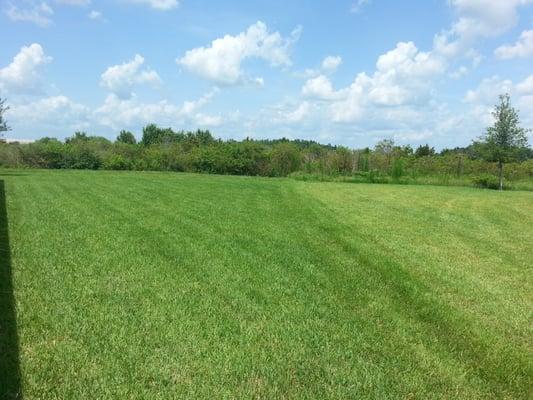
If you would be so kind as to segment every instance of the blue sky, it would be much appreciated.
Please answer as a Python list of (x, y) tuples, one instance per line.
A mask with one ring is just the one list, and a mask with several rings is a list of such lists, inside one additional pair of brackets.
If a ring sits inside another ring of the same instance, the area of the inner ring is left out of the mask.
[(207, 128), (222, 138), (302, 138), (355, 147), (371, 146), (384, 137), (400, 143), (416, 145), (427, 142), (439, 148), (466, 145), (491, 122), (490, 111), (499, 94), (509, 91), (526, 127), (533, 127), (533, 0), (431, 0), (419, 1), (363, 0), (222, 1), (190, 0), (0, 0), (0, 35), (4, 39), (0, 51), (0, 97), (7, 98), (11, 108), (6, 116), (12, 128), (10, 139), (33, 139), (45, 136), (65, 137), (79, 130), (113, 139), (121, 129), (132, 130), (139, 138), (143, 126), (152, 122), (177, 129)]

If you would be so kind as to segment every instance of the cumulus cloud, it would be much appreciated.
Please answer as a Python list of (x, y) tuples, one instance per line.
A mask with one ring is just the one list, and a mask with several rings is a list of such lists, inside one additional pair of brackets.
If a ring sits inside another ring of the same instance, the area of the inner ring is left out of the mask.
[(101, 76), (101, 85), (109, 90), (119, 97), (122, 98), (127, 98), (131, 96), (133, 87), (139, 84), (148, 84), (153, 86), (157, 86), (162, 82), (157, 72), (149, 68), (141, 69), (141, 68), (145, 61), (143, 57), (137, 54), (133, 60), (122, 64), (109, 67)]
[(504, 59), (508, 59), (520, 57), (533, 57), (533, 30), (528, 30), (522, 32), (518, 41), (513, 45), (505, 45), (500, 47), (495, 50), (495, 55), (499, 58)]
[(201, 126), (214, 126), (218, 125), (222, 122), (222, 118), (218, 116), (211, 116), (200, 112), (200, 109), (210, 102), (217, 91), (216, 89), (194, 101), (186, 101), (181, 105), (172, 104), (165, 100), (154, 103), (145, 103), (141, 102), (134, 96), (127, 99), (123, 99), (114, 94), (108, 95), (103, 104), (95, 110), (94, 114), (99, 123), (103, 125), (118, 129), (125, 127), (137, 126), (152, 122), (171, 125), (188, 121)]
[[(413, 42), (400, 42), (393, 48), (377, 58), (374, 71), (358, 73), (351, 84), (344, 87), (336, 88), (328, 76), (323, 72), (308, 78), (302, 86), (301, 94), (304, 99), (296, 108), (291, 109), (283, 108), (286, 122), (288, 113), (297, 111), (302, 103), (307, 105), (299, 111), (310, 110), (306, 113), (296, 113), (302, 115), (298, 127), (305, 130), (306, 126), (311, 126), (324, 137), (329, 138), (326, 133), (332, 130), (336, 132), (334, 139), (349, 143), (358, 135), (360, 140), (368, 142), (368, 136), (391, 137), (404, 142), (426, 140), (431, 136), (445, 137), (456, 133), (461, 125), (470, 132), (475, 130), (474, 119), (461, 117), (437, 100), (436, 86), (441, 79), (447, 77), (452, 65), (447, 57), (433, 49), (429, 51), (420, 51)], [(280, 112), (271, 112), (270, 121), (280, 121)], [(465, 68), (458, 68), (457, 75), (466, 73)], [(476, 53), (472, 52), (469, 57), (474, 59)], [(268, 124), (268, 118), (263, 118), (264, 122)], [(323, 71), (322, 68), (314, 71)]]
[(167, 11), (175, 8), (179, 6), (179, 1), (177, 0), (124, 0), (126, 1), (133, 4), (142, 4), (147, 5), (154, 9), (163, 11)]
[(89, 117), (90, 111), (88, 107), (74, 102), (64, 95), (48, 97), (29, 103), (21, 104), (15, 103), (11, 105), (8, 116), (14, 128), (16, 128), (21, 125), (28, 125), (33, 126), (36, 124), (40, 124), (52, 127), (69, 127), (73, 129), (80, 129), (89, 125)]
[(0, 69), (0, 89), (14, 94), (35, 93), (39, 92), (41, 88), (41, 81), (39, 71), (42, 66), (50, 62), (52, 58), (46, 55), (40, 44), (35, 43), (28, 46), (22, 47), (18, 54), (13, 59), (9, 65)]
[(494, 37), (500, 35), (515, 26), (518, 20), (518, 8), (527, 4), (532, 4), (533, 0), (450, 0), (450, 4), (455, 10), (458, 15), (456, 21), (452, 25), (450, 29), (435, 36), (434, 43), (434, 47), (436, 51), (449, 57), (454, 57), (468, 51), (475, 42), (477, 40), (481, 38)]
[(332, 100), (338, 97), (339, 93), (336, 93), (331, 82), (327, 77), (323, 75), (319, 75), (318, 77), (313, 78), (306, 81), (302, 89), (302, 93), (304, 96), (318, 99), (323, 100)]
[(431, 52), (420, 52), (413, 42), (399, 42), (395, 48), (380, 56), (376, 63), (376, 70), (371, 76), (364, 73), (359, 73), (353, 83), (348, 87), (335, 92), (328, 87), (327, 82), (322, 79), (311, 86), (309, 80), (304, 87), (307, 93), (325, 94), (330, 98), (338, 98), (331, 106), (332, 120), (339, 122), (353, 122), (362, 117), (364, 108), (370, 106), (390, 107), (418, 103), (426, 99), (431, 89), (431, 80), (446, 70), (445, 60)]
[(92, 10), (87, 14), (88, 18), (92, 20), (96, 20), (103, 21), (104, 19), (102, 13), (96, 10)]
[(33, 23), (41, 27), (48, 27), (52, 22), (51, 17), (54, 13), (53, 9), (45, 2), (36, 3), (34, 2), (29, 2), (25, 7), (21, 7), (10, 4), (6, 11), (6, 15), (13, 21), (18, 22), (28, 22)]
[(462, 65), (460, 67), (450, 73), (449, 76), (453, 79), (459, 79), (463, 77), (468, 73), (468, 69), (466, 66)]
[(319, 77), (317, 76), (322, 75), (329, 75), (333, 74), (342, 63), (342, 58), (339, 56), (326, 56), (322, 61), (319, 67), (315, 68), (309, 68), (301, 72), (297, 72), (293, 75), (298, 78), (306, 78), (306, 79)]
[(330, 72), (334, 72), (340, 66), (342, 62), (342, 58), (339, 56), (327, 56), (322, 62), (321, 66), (323, 71)]
[(463, 101), (470, 105), (470, 114), (480, 122), (484, 127), (493, 122), (491, 112), (495, 103), (497, 103), (499, 94), (510, 93), (513, 104), (519, 109), (523, 124), (527, 127), (533, 127), (533, 75), (531, 75), (516, 84), (509, 79), (502, 79), (498, 76), (494, 76), (490, 78), (483, 79), (480, 83), (477, 88), (467, 91)]
[(531, 75), (525, 79), (521, 82), (516, 85), (516, 89), (519, 94), (524, 95), (533, 95), (533, 75)]
[(254, 81), (245, 75), (241, 67), (244, 60), (254, 58), (265, 60), (273, 66), (291, 66), (290, 53), (291, 45), (299, 39), (300, 29), (294, 30), (289, 38), (283, 38), (279, 32), (270, 33), (263, 22), (259, 21), (243, 32), (235, 36), (227, 35), (212, 41), (211, 46), (195, 48), (186, 52), (184, 56), (175, 61), (187, 70), (205, 79), (224, 85), (234, 85)]
[(311, 113), (312, 107), (309, 102), (302, 102), (296, 109), (286, 112), (282, 114), (282, 120), (289, 123), (296, 123), (300, 122), (305, 118)]
[(365, 6), (371, 3), (371, 0), (358, 0), (354, 2), (353, 2), (350, 8), (350, 12), (353, 13), (360, 13), (364, 6)]
[(91, 4), (91, 0), (55, 0), (56, 3), (64, 5), (77, 6), (86, 6), (90, 4)]
[(513, 90), (513, 84), (511, 80), (507, 79), (500, 79), (497, 75), (492, 77), (483, 79), (476, 89), (468, 90), (463, 100), (468, 103), (484, 103), (488, 102), (491, 103), (495, 102), (500, 94), (509, 93)]

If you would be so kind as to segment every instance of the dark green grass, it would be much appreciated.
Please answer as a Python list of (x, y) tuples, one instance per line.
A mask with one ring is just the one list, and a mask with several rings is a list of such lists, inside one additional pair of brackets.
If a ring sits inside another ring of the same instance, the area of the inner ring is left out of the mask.
[[(27, 399), (125, 398), (130, 399), (207, 398), (285, 398), (458, 399), (529, 398), (533, 381), (531, 312), (532, 298), (533, 192), (498, 192), (465, 188), (301, 182), (295, 180), (152, 173), (21, 171), (0, 173), (6, 192), (14, 294), (20, 349), (9, 354), (19, 355), (22, 392)], [(5, 378), (15, 386), (17, 372)]]

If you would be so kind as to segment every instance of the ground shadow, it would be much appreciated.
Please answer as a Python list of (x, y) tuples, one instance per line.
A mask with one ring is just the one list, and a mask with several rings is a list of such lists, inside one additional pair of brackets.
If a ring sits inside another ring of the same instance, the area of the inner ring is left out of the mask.
[(0, 177), (13, 177), (28, 176), (28, 174), (22, 173), (14, 173), (3, 171), (4, 172), (0, 172)]
[(3, 180), (0, 180), (0, 399), (22, 399), (22, 395), (19, 360), (19, 345), (17, 329), (15, 303), (14, 299), (12, 275), (7, 213), (5, 189)]

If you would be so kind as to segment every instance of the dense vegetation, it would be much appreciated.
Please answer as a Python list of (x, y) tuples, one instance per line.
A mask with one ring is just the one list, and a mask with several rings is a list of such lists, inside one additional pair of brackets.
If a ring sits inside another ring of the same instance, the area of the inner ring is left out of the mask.
[[(292, 180), (191, 174), (91, 171), (0, 170), (5, 187), (10, 246), (3, 247), (2, 277), (12, 270), (14, 302), (11, 298), (10, 279), (2, 280), (0, 325), (17, 328), (20, 347), (17, 358), (16, 335), (1, 336), (0, 349), (8, 350), (21, 367), (0, 368), (0, 390), (17, 391), (21, 386), (24, 398), (75, 399), (263, 398), (268, 399), (529, 399), (533, 382), (531, 323), (532, 293), (533, 194), (529, 192), (490, 192), (454, 187), (311, 183)], [(7, 232), (4, 218), (1, 232)]]
[[(80, 169), (174, 171), (259, 176), (285, 176), (293, 174), (302, 179), (330, 179), (336, 177), (348, 177), (365, 182), (398, 182), (421, 181), (428, 177), (437, 177), (436, 183), (449, 181), (497, 188), (498, 163), (483, 160), (475, 145), (436, 153), (434, 149), (427, 145), (413, 149), (409, 146), (396, 146), (391, 140), (383, 140), (372, 149), (353, 150), (339, 146), (324, 145), (311, 141), (282, 139), (278, 140), (256, 140), (248, 139), (241, 141), (215, 139), (209, 131), (178, 132), (149, 125), (143, 129), (142, 140), (137, 144), (133, 133), (122, 131), (114, 143), (102, 137), (88, 136), (82, 132), (78, 132), (64, 142), (51, 138), (44, 138), (30, 144), (0, 144), (0, 166), (15, 168)], [(510, 164), (504, 172), (508, 185), (533, 177), (533, 151), (525, 146), (515, 162)]]
[[(438, 156), (434, 149), (427, 144), (414, 150), (409, 146), (396, 146), (392, 140), (382, 140), (372, 149), (353, 150), (340, 146), (323, 145), (309, 140), (253, 140), (248, 138), (243, 141), (215, 139), (209, 131), (177, 132), (150, 124), (143, 128), (142, 139), (138, 145), (134, 133), (122, 130), (114, 143), (103, 137), (89, 136), (84, 132), (77, 132), (63, 143), (56, 139), (47, 137), (27, 145), (15, 143), (7, 145), (2, 134), (10, 128), (4, 118), (7, 107), (4, 100), (0, 98), (0, 167), (20, 168), (24, 167), (58, 169), (89, 169), (198, 172), (205, 173), (262, 176), (286, 176), (293, 173), (299, 179), (327, 180), (342, 177), (352, 181), (377, 182), (468, 184), (488, 188), (504, 188), (504, 163), (512, 163), (511, 168), (505, 172), (506, 188), (533, 189), (533, 151), (528, 145), (527, 134), (531, 131), (520, 126), (518, 110), (512, 107), (509, 94), (499, 95), (499, 103), (495, 105), (493, 113), (494, 125), (488, 128), (482, 137), (466, 148), (444, 149)], [(498, 179), (494, 175), (497, 169)]]

